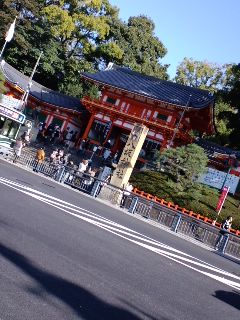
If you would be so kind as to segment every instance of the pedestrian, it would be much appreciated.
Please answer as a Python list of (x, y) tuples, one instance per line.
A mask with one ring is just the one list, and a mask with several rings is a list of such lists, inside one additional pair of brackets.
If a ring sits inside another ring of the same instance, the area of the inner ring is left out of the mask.
[(73, 131), (71, 130), (72, 131), (68, 131), (65, 138), (64, 143), (65, 146), (68, 151), (71, 146), (71, 140), (73, 135)]
[(109, 149), (105, 149), (103, 155), (104, 160), (106, 161), (110, 156), (111, 155), (111, 151)]
[(70, 148), (74, 148), (77, 138), (77, 131), (75, 131), (75, 134), (74, 132), (70, 140), (69, 146)]
[(84, 156), (85, 144), (85, 140), (82, 140), (79, 146), (79, 151), (78, 149), (77, 155), (82, 156)]
[(66, 182), (67, 182), (71, 183), (73, 179), (75, 170), (74, 171), (75, 166), (73, 161), (71, 159), (66, 165), (65, 170), (65, 174), (62, 181), (65, 183)]
[(59, 143), (60, 135), (61, 131), (59, 126), (56, 126), (54, 131), (53, 138), (53, 142), (55, 145), (58, 141)]
[(16, 142), (13, 148), (14, 152), (14, 158), (13, 162), (16, 163), (17, 159), (19, 159), (21, 155), (22, 149), (24, 147), (24, 143), (22, 139), (20, 138), (19, 137), (16, 141)]
[(84, 159), (79, 163), (78, 172), (84, 173), (87, 169), (88, 165), (88, 160), (87, 159)]
[(57, 153), (58, 155), (58, 150), (54, 150), (54, 152), (53, 150), (50, 156), (50, 163), (54, 163), (56, 159)]
[(36, 139), (36, 142), (41, 143), (44, 141), (44, 132), (46, 129), (46, 123), (40, 122), (38, 126), (38, 131)]
[(97, 197), (101, 191), (102, 188), (111, 182), (112, 175), (111, 174), (109, 175), (103, 180), (99, 183), (98, 188), (96, 192), (96, 195), (95, 196)]
[(92, 168), (90, 166), (86, 172), (84, 172), (88, 175), (86, 175), (86, 179), (84, 179), (83, 183), (86, 185), (90, 186), (94, 181), (94, 178), (98, 170), (97, 168), (90, 169)]
[(45, 159), (45, 154), (44, 147), (41, 147), (41, 148), (37, 150), (36, 157), (35, 165), (34, 166), (33, 171), (38, 172), (40, 167), (40, 166)]
[(221, 228), (219, 232), (219, 234), (215, 244), (215, 250), (218, 250), (216, 249), (221, 248), (221, 244), (224, 236), (227, 235), (231, 228), (233, 218), (231, 217), (233, 216), (228, 216), (226, 220), (222, 223)]
[(124, 189), (123, 194), (121, 201), (120, 207), (124, 207), (125, 205), (126, 200), (127, 198), (131, 193), (133, 189), (133, 186), (129, 183), (127, 183)]
[(23, 139), (24, 145), (29, 145), (30, 143), (30, 135), (29, 131), (24, 131), (24, 132), (21, 137), (22, 141)]
[(89, 150), (90, 146), (90, 141), (91, 140), (87, 139), (86, 138), (84, 148), (87, 152)]

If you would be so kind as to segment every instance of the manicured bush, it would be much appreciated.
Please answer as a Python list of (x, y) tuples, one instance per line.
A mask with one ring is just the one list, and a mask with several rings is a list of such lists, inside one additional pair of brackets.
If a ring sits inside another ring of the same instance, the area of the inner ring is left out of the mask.
[(236, 229), (240, 230), (240, 211), (239, 204), (240, 200), (233, 196), (229, 195), (228, 196), (225, 202), (219, 217), (217, 217), (215, 209), (220, 195), (220, 192), (216, 189), (203, 185), (198, 184), (194, 185), (193, 190), (183, 197), (177, 193), (172, 191), (174, 189), (169, 187), (169, 179), (168, 175), (160, 172), (148, 171), (142, 171), (144, 172), (139, 172), (132, 175), (130, 180), (134, 187), (158, 197), (168, 201), (172, 202), (195, 212), (213, 219), (217, 218), (217, 221), (221, 222), (223, 220), (229, 215), (233, 215), (233, 223), (232, 227)]

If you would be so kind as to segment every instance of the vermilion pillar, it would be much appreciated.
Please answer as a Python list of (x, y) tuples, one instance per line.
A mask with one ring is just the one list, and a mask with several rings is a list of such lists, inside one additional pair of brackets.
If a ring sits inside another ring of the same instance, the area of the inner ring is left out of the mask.
[(83, 134), (82, 139), (85, 140), (87, 138), (91, 128), (93, 122), (95, 118), (95, 116), (96, 115), (92, 114), (89, 121), (87, 126)]

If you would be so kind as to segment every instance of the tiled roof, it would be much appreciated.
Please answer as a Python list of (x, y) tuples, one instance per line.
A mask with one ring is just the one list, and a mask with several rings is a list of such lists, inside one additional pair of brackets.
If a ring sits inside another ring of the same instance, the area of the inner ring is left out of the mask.
[(186, 106), (189, 100), (190, 95), (191, 95), (189, 107), (194, 108), (204, 108), (214, 101), (213, 95), (207, 91), (182, 85), (154, 77), (148, 76), (142, 74), (123, 67), (114, 66), (112, 69), (101, 71), (94, 74), (85, 72), (81, 74), (83, 78), (120, 89), (146, 97), (155, 100), (161, 101), (180, 106)]
[[(80, 99), (68, 96), (52, 90), (43, 86), (37, 82), (33, 81), (31, 86), (30, 95), (42, 101), (50, 104), (55, 106), (62, 107), (68, 109), (81, 111), (85, 111), (85, 107), (81, 104)], [(26, 90), (30, 78), (26, 76), (16, 69), (11, 66), (6, 62), (2, 61), (0, 67), (0, 69), (3, 73), (6, 79), (11, 83), (18, 85), (21, 89)]]
[(233, 154), (237, 156), (238, 157), (240, 157), (240, 150), (234, 150), (230, 148), (219, 145), (210, 141), (199, 138), (194, 142), (203, 148), (209, 156), (213, 157), (215, 152), (216, 153), (217, 153), (225, 155), (229, 155)]

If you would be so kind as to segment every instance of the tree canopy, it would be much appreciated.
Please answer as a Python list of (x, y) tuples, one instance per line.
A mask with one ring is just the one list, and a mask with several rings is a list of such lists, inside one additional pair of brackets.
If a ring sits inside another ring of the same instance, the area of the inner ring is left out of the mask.
[(185, 146), (174, 148), (165, 149), (164, 151), (159, 154), (157, 165), (158, 170), (150, 171), (151, 170), (142, 171), (139, 173), (134, 173), (131, 180), (135, 187), (169, 201), (173, 201), (175, 204), (196, 210), (197, 213), (199, 209), (197, 205), (202, 196), (210, 188), (198, 183), (198, 178), (206, 171), (208, 160), (207, 156), (202, 148), (195, 144), (190, 144)]
[(136, 71), (149, 75), (158, 77), (164, 79), (168, 79), (167, 70), (168, 65), (161, 65), (160, 60), (167, 54), (167, 50), (162, 43), (154, 34), (155, 25), (150, 18), (141, 15), (137, 17), (130, 17), (127, 23), (125, 23), (120, 20), (115, 20), (111, 27), (110, 34), (115, 40), (117, 45), (119, 46), (123, 53), (120, 63), (125, 66), (127, 66)]
[(192, 189), (198, 178), (206, 169), (208, 161), (207, 156), (202, 148), (195, 144), (189, 144), (189, 145), (173, 148), (165, 149), (159, 156), (159, 164), (160, 170), (162, 170), (168, 175), (169, 179), (169, 186), (174, 190), (180, 194), (183, 194), (187, 192)]
[(224, 74), (225, 76), (224, 68), (216, 64), (205, 61), (199, 61), (191, 59), (185, 58), (180, 64), (177, 69), (176, 76), (174, 80), (178, 83), (189, 86), (193, 87), (207, 90), (213, 93), (220, 89), (223, 85), (225, 80)]
[[(131, 17), (128, 23), (122, 22), (118, 17), (118, 9), (110, 4), (109, 0), (85, 0), (81, 1), (67, 0), (52, 1), (48, 0), (3, 0), (0, 5), (0, 45), (4, 41), (3, 36), (12, 21), (14, 16), (18, 16), (14, 40), (9, 43), (5, 52), (5, 58), (9, 63), (25, 73), (30, 74), (40, 52), (44, 53), (35, 76), (36, 80), (50, 88), (58, 90), (67, 94), (80, 97), (85, 89), (82, 84), (79, 76), (79, 72), (101, 70), (111, 61), (119, 64), (129, 66), (134, 70), (165, 78), (167, 78), (166, 67), (160, 64), (160, 59), (166, 54), (166, 50), (162, 43), (154, 34), (154, 25), (150, 18), (142, 17)], [(142, 39), (139, 41), (140, 35)]]
[(227, 145), (236, 148), (240, 148), (240, 118), (239, 114), (240, 106), (240, 64), (227, 64), (220, 66), (216, 64), (207, 62), (197, 61), (185, 58), (179, 66), (178, 65), (175, 81), (182, 84), (198, 88), (207, 90), (215, 94), (216, 98), (215, 109), (215, 121), (217, 132), (215, 136), (210, 137), (210, 139), (222, 145)]

